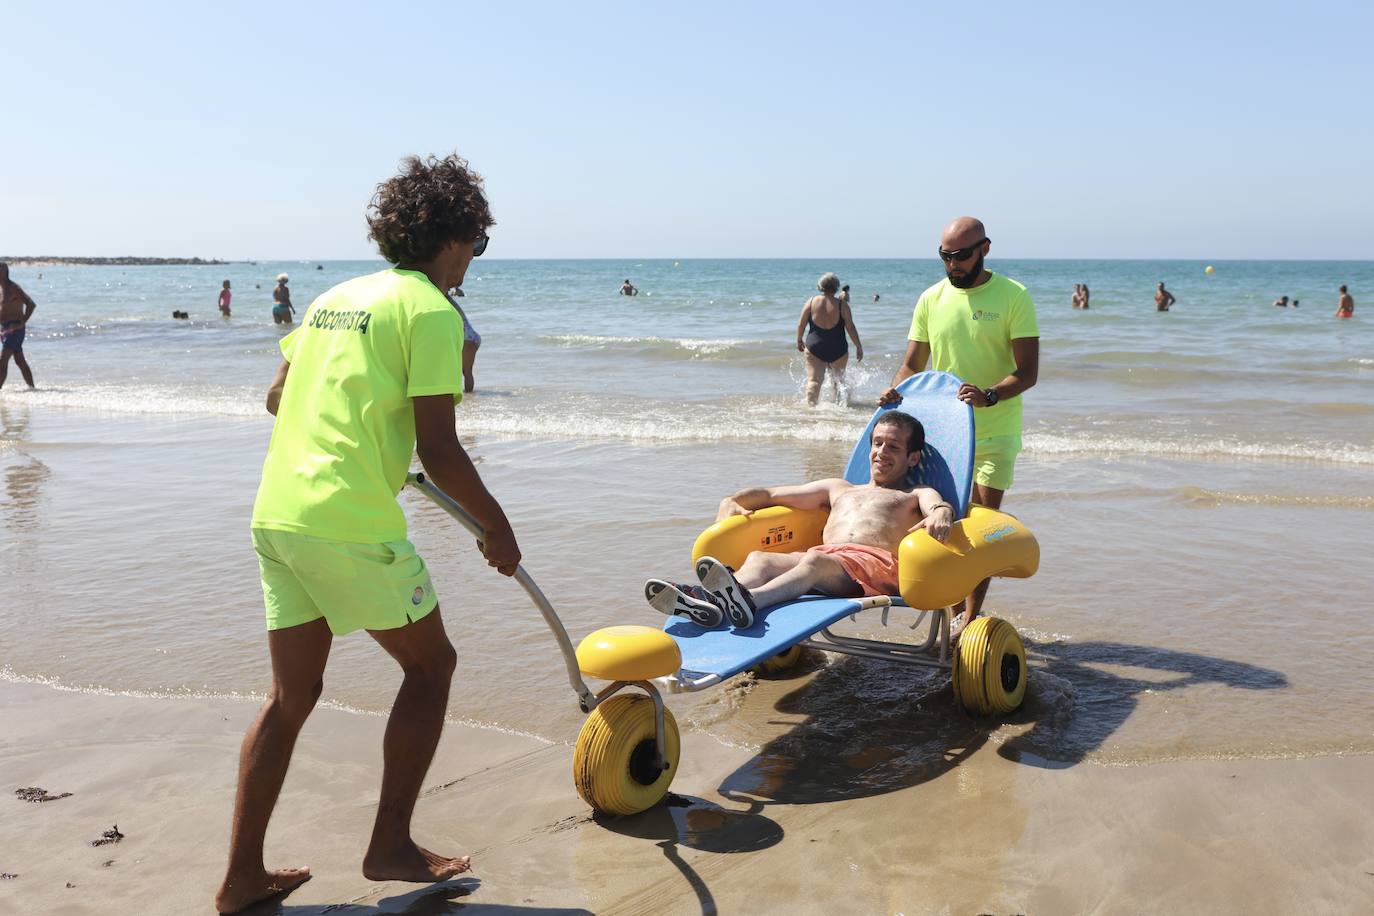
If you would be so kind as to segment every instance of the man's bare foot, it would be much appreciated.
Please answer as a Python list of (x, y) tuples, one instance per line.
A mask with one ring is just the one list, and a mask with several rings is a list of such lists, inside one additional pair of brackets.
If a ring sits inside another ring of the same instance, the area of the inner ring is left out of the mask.
[(308, 866), (265, 871), (261, 875), (247, 879), (227, 878), (215, 898), (216, 909), (222, 914), (237, 913), (259, 902), (291, 890), (309, 880), (311, 876)]
[(393, 880), (424, 883), (444, 881), (468, 870), (470, 866), (470, 858), (466, 856), (447, 858), (431, 852), (407, 839), (402, 847), (382, 852), (368, 851), (363, 864), (363, 875), (370, 880)]

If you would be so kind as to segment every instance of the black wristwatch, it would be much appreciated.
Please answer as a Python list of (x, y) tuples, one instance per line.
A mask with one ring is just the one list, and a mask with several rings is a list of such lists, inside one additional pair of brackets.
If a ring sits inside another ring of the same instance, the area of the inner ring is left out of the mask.
[(987, 406), (993, 406), (999, 402), (999, 395), (995, 388), (990, 388), (983, 391)]

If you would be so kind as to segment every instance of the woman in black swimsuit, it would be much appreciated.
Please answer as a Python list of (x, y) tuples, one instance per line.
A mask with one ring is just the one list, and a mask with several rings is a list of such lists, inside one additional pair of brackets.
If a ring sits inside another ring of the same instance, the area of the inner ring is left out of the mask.
[(847, 333), (854, 342), (857, 360), (862, 362), (863, 350), (849, 305), (837, 297), (840, 287), (839, 277), (832, 273), (825, 273), (816, 284), (822, 294), (809, 299), (802, 310), (797, 330), (797, 349), (805, 354), (807, 371), (806, 398), (810, 407), (817, 404), (821, 385), (828, 368), (831, 374), (831, 384), (837, 403), (847, 403), (848, 390), (844, 386), (844, 370), (848, 360)]

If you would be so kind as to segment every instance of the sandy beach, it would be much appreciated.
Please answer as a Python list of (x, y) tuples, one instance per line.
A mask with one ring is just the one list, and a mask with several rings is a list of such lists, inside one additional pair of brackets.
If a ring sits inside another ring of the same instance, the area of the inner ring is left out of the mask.
[[(940, 691), (930, 697), (922, 719), (958, 723), (935, 742), (914, 734), (920, 752), (901, 761), (836, 759), (801, 737), (791, 773), (758, 773), (759, 757), (698, 734), (685, 736), (683, 763), (667, 805), (635, 817), (594, 820), (572, 790), (569, 745), (466, 726), (448, 727), (417, 810), (416, 836), (441, 850), (473, 854), (472, 875), (431, 887), (371, 883), (358, 867), (375, 805), (383, 717), (319, 709), (304, 731), (267, 843), (270, 863), (310, 865), (315, 878), (284, 899), (256, 909), (266, 913), (831, 913), (1353, 913), (1374, 908), (1374, 828), (1358, 800), (1374, 796), (1374, 767), (1368, 757), (1163, 763), (1141, 767), (1048, 767), (1010, 759)], [(5, 815), (0, 823), (1, 912), (173, 914), (207, 912), (222, 869), (239, 738), (255, 708), (253, 701), (89, 695), (37, 684), (1, 683)], [(780, 710), (773, 723), (777, 741), (799, 730), (802, 717)], [(71, 796), (34, 804), (13, 796), (23, 786)], [(116, 824), (123, 840), (94, 848), (91, 843)]]

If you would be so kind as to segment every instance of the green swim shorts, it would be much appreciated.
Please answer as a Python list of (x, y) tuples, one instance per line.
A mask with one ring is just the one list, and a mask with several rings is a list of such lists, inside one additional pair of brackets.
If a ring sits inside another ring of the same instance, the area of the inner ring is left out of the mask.
[(1009, 490), (1012, 484), (1015, 460), (1022, 447), (1020, 435), (984, 437), (975, 441), (974, 479), (977, 484), (1004, 491)]
[(253, 542), (258, 557), (265, 602), (267, 630), (279, 630), (325, 618), (333, 634), (340, 635), (360, 629), (378, 630), (395, 629), (423, 618), (438, 605), (427, 567), (408, 539), (369, 544), (344, 542), (276, 529), (253, 528)]

